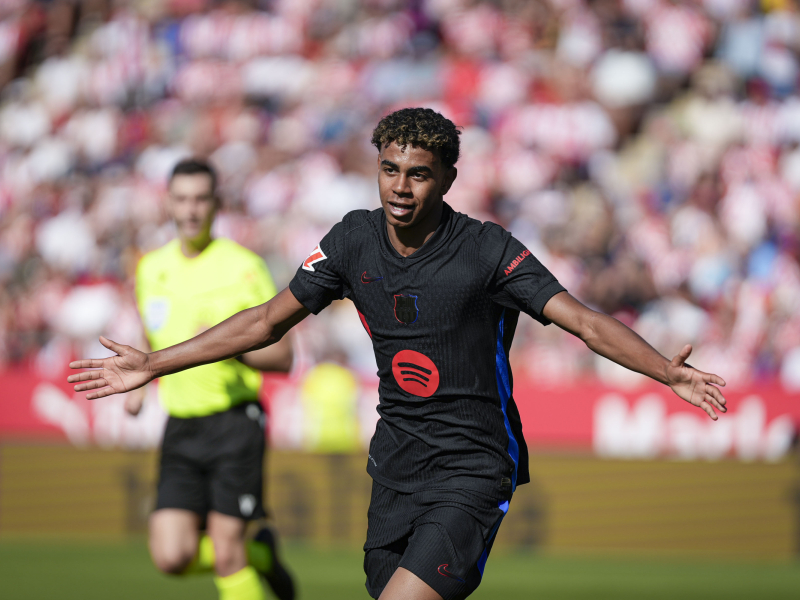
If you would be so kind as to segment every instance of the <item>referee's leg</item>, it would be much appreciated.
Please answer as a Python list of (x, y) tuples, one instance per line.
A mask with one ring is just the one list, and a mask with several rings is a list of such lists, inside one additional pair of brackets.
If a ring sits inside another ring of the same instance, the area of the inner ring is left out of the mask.
[(198, 420), (170, 417), (165, 429), (160, 460), (156, 507), (149, 520), (149, 547), (154, 564), (162, 572), (175, 575), (184, 574), (198, 555), (201, 526), (208, 510), (207, 486), (205, 474), (198, 466), (198, 451), (202, 449), (201, 440), (198, 440)]
[(151, 515), (149, 521), (149, 547), (152, 559), (156, 567), (161, 571), (168, 574), (178, 575), (184, 573), (197, 554), (201, 520), (198, 514), (189, 510), (170, 508), (164, 508), (154, 511)]
[(247, 554), (245, 544), (245, 535), (247, 522), (243, 519), (224, 514), (211, 510), (208, 514), (207, 533), (213, 542), (214, 550), (214, 570), (219, 577), (225, 577), (244, 569), (248, 564)]

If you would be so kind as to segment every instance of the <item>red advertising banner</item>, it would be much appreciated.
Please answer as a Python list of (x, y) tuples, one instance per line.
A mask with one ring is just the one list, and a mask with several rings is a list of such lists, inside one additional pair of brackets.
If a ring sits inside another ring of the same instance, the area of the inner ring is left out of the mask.
[[(590, 450), (601, 456), (623, 458), (666, 457), (713, 460), (731, 456), (744, 460), (777, 460), (788, 452), (800, 424), (800, 392), (789, 393), (775, 383), (748, 389), (726, 390), (729, 411), (714, 422), (701, 411), (681, 401), (665, 387), (654, 384), (628, 389), (613, 389), (586, 381), (566, 388), (544, 389), (527, 380), (516, 380), (514, 394), (521, 415), (526, 441), (531, 448)], [(83, 394), (75, 394), (64, 378), (44, 379), (29, 372), (9, 371), (0, 373), (0, 438), (66, 440), (73, 444), (133, 448), (158, 446), (166, 417), (157, 402), (157, 385), (150, 386), (144, 408), (137, 418), (124, 413), (124, 396), (86, 402)], [(273, 446), (285, 448), (308, 448), (309, 403), (304, 402), (305, 390), (302, 379), (274, 376), (265, 379), (264, 400), (270, 415), (270, 439)], [(377, 381), (357, 381), (351, 410), (361, 446), (366, 446), (378, 416), (375, 409), (378, 400)]]
[(54, 379), (43, 378), (31, 371), (9, 370), (0, 373), (0, 439), (23, 439), (67, 441), (77, 446), (98, 445), (105, 447), (146, 448), (157, 446), (160, 441), (166, 417), (157, 402), (155, 386), (150, 390), (142, 411), (137, 417), (129, 416), (124, 409), (124, 396), (115, 396), (96, 401), (87, 401), (84, 393), (75, 393), (66, 381), (67, 374)]
[(731, 456), (746, 460), (777, 460), (789, 451), (800, 422), (800, 394), (786, 392), (778, 384), (749, 389), (724, 390), (729, 411), (713, 421), (701, 410), (682, 401), (667, 388), (655, 383), (632, 389), (614, 389), (595, 384), (584, 384), (562, 389), (539, 389), (529, 382), (521, 382), (515, 388), (515, 397), (520, 413), (526, 440), (531, 447), (568, 448), (591, 448), (597, 455), (622, 458), (650, 458), (661, 456), (689, 459), (716, 459)]

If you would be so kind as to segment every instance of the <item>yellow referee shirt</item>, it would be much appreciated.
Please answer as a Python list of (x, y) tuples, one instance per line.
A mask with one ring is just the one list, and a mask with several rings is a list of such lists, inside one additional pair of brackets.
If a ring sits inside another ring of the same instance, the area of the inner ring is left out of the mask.
[[(152, 349), (157, 350), (182, 342), (221, 322), (239, 311), (264, 303), (276, 294), (275, 286), (264, 262), (254, 253), (227, 239), (216, 239), (195, 258), (187, 258), (182, 252), (179, 239), (143, 256), (138, 266), (136, 276), (136, 295), (146, 334)], [(158, 392), (165, 410), (171, 415), (179, 417), (197, 417), (224, 411), (241, 402), (257, 399), (262, 380), (260, 373), (233, 359), (201, 366), (161, 378)]]

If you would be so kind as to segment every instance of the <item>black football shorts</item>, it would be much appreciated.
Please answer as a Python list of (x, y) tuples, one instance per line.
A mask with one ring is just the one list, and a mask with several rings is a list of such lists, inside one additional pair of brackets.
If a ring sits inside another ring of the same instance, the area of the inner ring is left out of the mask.
[(185, 418), (169, 417), (162, 446), (156, 509), (175, 508), (193, 511), (204, 519), (210, 510), (247, 520), (265, 517), (262, 500), (263, 484), (263, 462), (265, 450), (265, 415), (259, 402), (245, 402), (223, 412), (201, 417)]
[(430, 489), (412, 493), (396, 492), (374, 481), (368, 517), (368, 528), (364, 564), (367, 592), (374, 598), (378, 598), (397, 568), (402, 567), (414, 573), (446, 600), (456, 600), (466, 598), (478, 587), (499, 526), (508, 509), (510, 494), (490, 495), (466, 489)]

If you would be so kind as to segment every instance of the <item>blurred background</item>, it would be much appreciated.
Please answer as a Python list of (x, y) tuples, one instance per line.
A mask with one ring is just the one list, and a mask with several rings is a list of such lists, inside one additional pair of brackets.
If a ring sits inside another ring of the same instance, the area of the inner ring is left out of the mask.
[[(692, 364), (725, 377), (731, 411), (714, 424), (663, 390), (589, 352), (578, 339), (522, 318), (510, 358), (535, 481), (519, 489), (477, 598), (675, 597), (794, 597), (800, 584), (800, 456), (796, 449), (800, 404), (800, 7), (796, 0), (128, 0), (0, 0), (0, 598), (129, 597), (214, 597), (210, 581), (182, 585), (158, 576), (148, 563), (142, 535), (153, 498), (157, 448), (165, 420), (153, 385), (139, 418), (125, 416), (120, 397), (89, 404), (65, 385), (65, 366), (72, 358), (106, 355), (96, 336), (132, 343), (140, 330), (131, 285), (138, 258), (175, 236), (164, 209), (165, 182), (176, 161), (193, 154), (209, 158), (220, 172), (224, 206), (214, 233), (237, 241), (265, 258), (280, 289), (324, 234), (349, 210), (379, 207), (371, 131), (384, 114), (405, 106), (429, 106), (463, 127), (459, 177), (445, 200), (458, 211), (508, 227), (580, 300), (629, 324), (667, 357), (692, 342)], [(301, 323), (294, 333), (296, 365), (289, 377), (269, 377), (264, 386), (272, 449), (267, 497), (292, 562), (316, 565), (300, 582), (307, 598), (365, 597), (360, 564), (370, 482), (363, 469), (376, 418), (377, 384), (372, 347), (349, 300)], [(57, 577), (32, 582), (41, 562), (58, 566)], [(42, 591), (50, 579), (59, 592)]]

